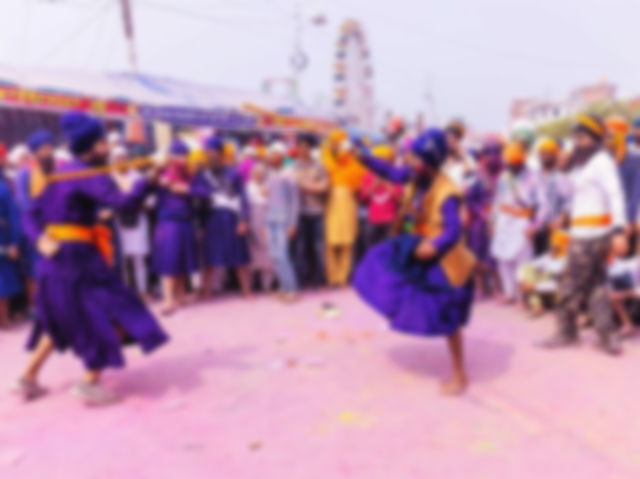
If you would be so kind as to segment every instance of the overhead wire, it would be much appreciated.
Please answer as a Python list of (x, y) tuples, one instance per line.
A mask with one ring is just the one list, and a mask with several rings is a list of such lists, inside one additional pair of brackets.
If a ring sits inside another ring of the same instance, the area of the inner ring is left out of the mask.
[(101, 6), (94, 10), (85, 18), (83, 18), (81, 23), (77, 27), (46, 51), (46, 53), (40, 57), (38, 63), (43, 63), (57, 55), (62, 49), (68, 45), (68, 43), (74, 40), (84, 33), (88, 28), (92, 26), (94, 22), (100, 19), (109, 8), (111, 6), (112, 0), (107, 0), (101, 4)]

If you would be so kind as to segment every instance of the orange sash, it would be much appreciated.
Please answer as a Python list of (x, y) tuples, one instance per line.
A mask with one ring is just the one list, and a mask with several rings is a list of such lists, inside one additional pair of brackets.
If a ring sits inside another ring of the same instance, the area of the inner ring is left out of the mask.
[(571, 222), (571, 226), (576, 227), (604, 227), (612, 225), (612, 219), (610, 215), (606, 214), (602, 215), (585, 216), (574, 218)]
[(47, 226), (46, 230), (46, 234), (56, 241), (63, 242), (77, 242), (90, 243), (94, 245), (102, 256), (106, 263), (110, 266), (114, 266), (114, 249), (112, 241), (112, 234), (108, 227), (101, 224), (90, 226), (71, 224), (52, 224)]
[(503, 213), (508, 214), (515, 217), (522, 218), (533, 218), (533, 211), (532, 209), (516, 207), (508, 204), (501, 204), (500, 209)]

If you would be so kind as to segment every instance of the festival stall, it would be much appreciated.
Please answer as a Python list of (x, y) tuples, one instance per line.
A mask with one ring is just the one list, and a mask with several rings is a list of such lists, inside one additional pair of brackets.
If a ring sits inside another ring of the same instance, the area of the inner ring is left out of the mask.
[[(23, 69), (0, 66), (0, 129), (6, 142), (17, 142), (35, 127), (45, 126), (56, 132), (59, 113), (71, 109), (84, 111), (103, 117), (107, 123), (115, 127), (134, 126), (134, 137), (149, 136), (149, 125), (156, 123), (167, 124), (174, 128), (206, 127), (225, 132), (260, 132), (269, 131), (324, 130), (332, 124), (329, 118), (314, 113), (309, 109), (268, 95), (224, 87), (209, 86), (175, 79), (142, 74), (120, 73), (99, 73), (36, 69)], [(143, 136), (141, 128), (148, 134)]]

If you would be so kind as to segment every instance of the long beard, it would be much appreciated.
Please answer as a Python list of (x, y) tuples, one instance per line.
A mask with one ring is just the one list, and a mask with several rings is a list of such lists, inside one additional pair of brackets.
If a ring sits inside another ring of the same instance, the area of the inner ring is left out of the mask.
[(40, 167), (45, 174), (49, 174), (52, 173), (55, 167), (55, 160), (53, 156), (48, 157), (44, 158), (39, 158), (38, 161)]
[(575, 147), (570, 159), (570, 167), (583, 165), (585, 163), (600, 149), (599, 145), (591, 147), (581, 148)]

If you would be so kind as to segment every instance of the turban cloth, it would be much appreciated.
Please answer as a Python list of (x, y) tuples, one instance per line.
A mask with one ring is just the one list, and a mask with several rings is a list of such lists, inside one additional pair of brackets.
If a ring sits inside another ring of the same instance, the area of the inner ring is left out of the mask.
[(412, 153), (420, 159), (425, 164), (437, 170), (439, 170), (442, 165), (445, 161), (448, 153), (446, 138), (443, 130), (432, 128), (425, 131), (416, 138), (412, 145)]
[(81, 112), (72, 111), (65, 114), (61, 119), (60, 125), (72, 153), (78, 155), (89, 152), (96, 143), (105, 137), (105, 131), (101, 122), (95, 118)]
[(35, 131), (28, 136), (26, 142), (30, 151), (34, 153), (44, 146), (47, 145), (54, 146), (54, 140), (53, 136), (49, 131), (44, 129), (40, 129)]

